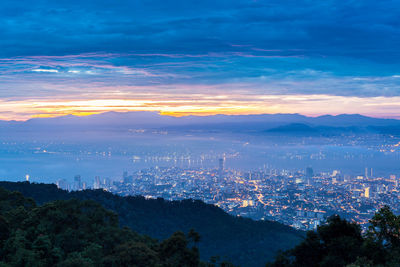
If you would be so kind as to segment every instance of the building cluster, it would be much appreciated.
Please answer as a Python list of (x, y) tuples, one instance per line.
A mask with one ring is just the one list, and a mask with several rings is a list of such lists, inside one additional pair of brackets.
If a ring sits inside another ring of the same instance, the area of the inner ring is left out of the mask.
[[(160, 197), (171, 200), (194, 199), (199, 199), (207, 203), (217, 205), (229, 213), (238, 216), (248, 217), (258, 220), (274, 220), (304, 230), (314, 229), (324, 221), (329, 215), (338, 214), (345, 218), (360, 223), (363, 228), (367, 227), (368, 221), (378, 209), (387, 204), (396, 212), (400, 212), (400, 181), (394, 174), (387, 177), (374, 177), (371, 169), (366, 169), (363, 175), (355, 176), (343, 175), (338, 171), (315, 174), (311, 167), (299, 171), (277, 170), (264, 170), (244, 172), (224, 168), (224, 159), (219, 159), (218, 168), (212, 169), (185, 169), (174, 167), (154, 167), (132, 173), (124, 172), (121, 178), (114, 180), (95, 177), (92, 188), (97, 189), (101, 188), (122, 195), (142, 195), (148, 198), (156, 198)], [(68, 185), (64, 179), (56, 183), (59, 187), (71, 190), (81, 190), (87, 187), (78, 174), (74, 179), (74, 185)]]

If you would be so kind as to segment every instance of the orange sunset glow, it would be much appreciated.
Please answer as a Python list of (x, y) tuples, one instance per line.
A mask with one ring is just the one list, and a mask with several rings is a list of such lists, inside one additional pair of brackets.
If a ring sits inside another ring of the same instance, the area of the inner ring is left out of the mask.
[(136, 111), (156, 111), (163, 115), (178, 116), (195, 115), (199, 116), (221, 114), (233, 115), (248, 114), (287, 113), (297, 113), (300, 109), (304, 115), (315, 116), (326, 114), (357, 113), (368, 115), (378, 115), (390, 117), (397, 117), (396, 112), (400, 105), (400, 97), (372, 97), (368, 98), (321, 95), (250, 95), (237, 95), (230, 99), (226, 99), (223, 95), (214, 97), (197, 95), (196, 99), (181, 95), (172, 99), (167, 96), (154, 96), (154, 98), (126, 99), (87, 99), (83, 100), (71, 99), (60, 99), (56, 100), (46, 99), (37, 99), (18, 101), (0, 101), (1, 120), (24, 120), (37, 117), (52, 117), (68, 115), (84, 116), (111, 111), (121, 112)]

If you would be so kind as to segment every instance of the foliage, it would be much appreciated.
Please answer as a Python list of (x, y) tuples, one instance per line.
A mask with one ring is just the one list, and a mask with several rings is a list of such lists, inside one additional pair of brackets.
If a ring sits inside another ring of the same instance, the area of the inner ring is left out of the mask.
[(92, 201), (68, 200), (60, 200), (47, 203), (38, 207), (33, 200), (26, 198), (21, 194), (0, 188), (0, 266), (39, 266), (44, 267), (49, 266), (70, 267), (75, 266), (79, 267), (100, 266), (158, 266), (162, 267), (177, 266), (200, 266), (206, 264), (200, 262), (198, 249), (195, 245), (199, 238), (197, 233), (192, 230), (187, 236), (182, 232), (175, 233), (169, 238), (161, 242), (136, 233), (129, 229), (119, 227), (118, 217), (115, 213), (105, 209), (97, 203)]
[(368, 231), (362, 235), (361, 228), (355, 223), (349, 222), (337, 216), (330, 217), (326, 224), (318, 227), (317, 231), (309, 231), (304, 241), (292, 249), (281, 253), (277, 256), (274, 262), (266, 265), (271, 267), (318, 266), (339, 267), (343, 266), (352, 267), (387, 266), (400, 266), (400, 217), (393, 214), (389, 207), (385, 206), (377, 212), (370, 221), (370, 225)]
[(45, 184), (38, 184), (23, 182), (16, 183), (10, 182), (0, 182), (0, 186), (13, 191), (18, 191), (27, 197), (31, 197), (40, 204), (59, 199), (69, 199), (92, 200), (113, 211), (118, 214), (121, 224), (141, 234), (148, 235), (161, 240), (167, 239), (177, 231), (190, 232), (191, 228), (201, 235), (201, 240), (190, 234), (192, 240), (190, 245), (198, 247), (202, 260), (215, 260), (216, 255), (221, 256), (215, 263), (228, 265), (227, 261), (244, 266), (263, 266), (266, 261), (271, 261), (279, 250), (285, 250), (293, 247), (303, 240), (304, 233), (276, 222), (264, 221), (255, 221), (245, 218), (231, 216), (218, 207), (196, 200), (168, 201), (161, 198), (155, 199), (146, 199), (140, 196), (129, 196), (123, 197), (100, 190), (89, 190), (69, 192), (58, 189), (55, 185)]

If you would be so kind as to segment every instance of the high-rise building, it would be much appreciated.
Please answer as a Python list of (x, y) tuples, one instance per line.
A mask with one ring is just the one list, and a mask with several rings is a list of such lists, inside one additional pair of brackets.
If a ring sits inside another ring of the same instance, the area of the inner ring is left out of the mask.
[(367, 198), (371, 197), (370, 196), (370, 187), (366, 187), (364, 190), (364, 196)]
[(219, 161), (219, 176), (222, 177), (224, 172), (224, 168), (225, 158), (220, 158)]
[(57, 181), (56, 184), (59, 189), (68, 190), (69, 188), (68, 184), (66, 179), (61, 179)]
[(101, 183), (100, 178), (99, 176), (95, 176), (93, 187), (95, 189), (100, 189), (101, 187)]
[(224, 169), (224, 160), (225, 159), (221, 158), (219, 160), (219, 170), (223, 171)]
[(103, 178), (101, 185), (104, 189), (105, 188), (111, 185), (111, 180), (108, 178)]
[(311, 178), (315, 175), (314, 174), (312, 167), (307, 167), (306, 169), (306, 173), (305, 174), (307, 178)]
[(73, 189), (76, 190), (81, 190), (82, 188), (81, 180), (81, 176), (79, 175), (75, 175), (74, 180), (74, 185)]
[(314, 176), (314, 172), (312, 168), (313, 167), (307, 167), (305, 171), (305, 182), (309, 185), (311, 185), (313, 183), (312, 179)]
[(340, 171), (336, 170), (335, 169), (332, 173), (333, 178), (334, 177), (339, 175), (340, 173)]
[(126, 184), (131, 184), (133, 181), (133, 176), (129, 176), (127, 171), (124, 171), (123, 174), (123, 183)]

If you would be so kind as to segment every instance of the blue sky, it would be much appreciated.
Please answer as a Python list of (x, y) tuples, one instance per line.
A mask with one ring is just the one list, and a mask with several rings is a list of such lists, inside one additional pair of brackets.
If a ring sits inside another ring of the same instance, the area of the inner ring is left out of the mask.
[(153, 110), (172, 115), (225, 113), (229, 114), (295, 112), (310, 115), (349, 113), (359, 113), (381, 117), (399, 117), (400, 97), (400, 30), (398, 17), (400, 5), (397, 1), (213, 1), (14, 1), (3, 0), (0, 4), (0, 119), (24, 119), (36, 116), (53, 116), (67, 114), (83, 115), (106, 111)]

